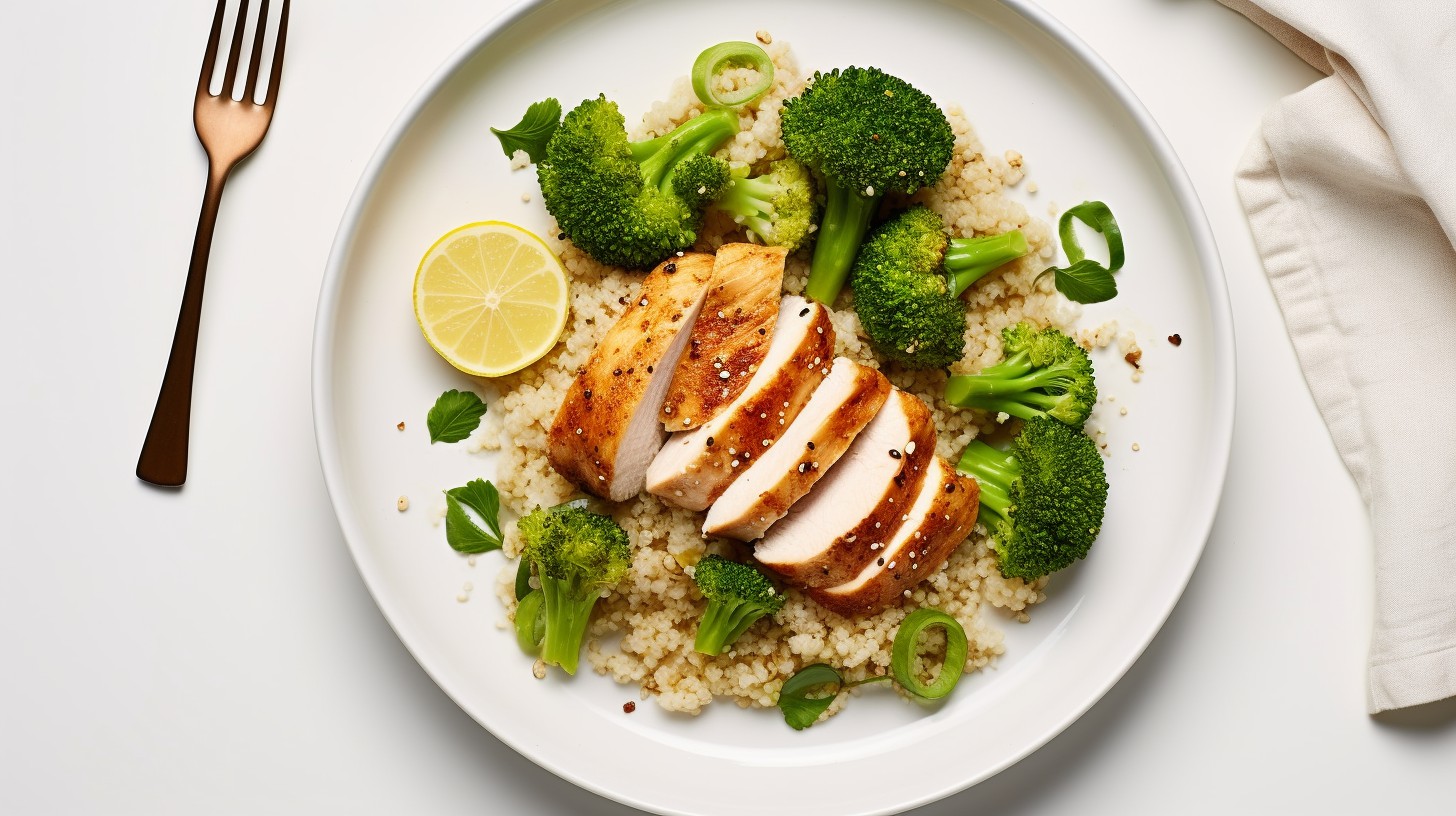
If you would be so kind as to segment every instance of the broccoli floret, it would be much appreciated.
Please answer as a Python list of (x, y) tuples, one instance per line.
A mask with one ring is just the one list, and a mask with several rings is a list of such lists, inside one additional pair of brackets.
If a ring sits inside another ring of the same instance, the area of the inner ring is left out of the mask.
[(1087, 353), (1070, 337), (1053, 327), (1039, 331), (1029, 324), (1021, 323), (1002, 330), (1004, 360), (975, 374), (949, 377), (946, 388), (946, 402), (961, 407), (972, 407), (1026, 419), (1046, 416), (1079, 428), (1085, 423), (1098, 398), (1092, 363)]
[(850, 68), (815, 74), (812, 84), (797, 98), (785, 100), (781, 116), (782, 137), (789, 154), (818, 172), (825, 182), (826, 202), (805, 294), (830, 306), (842, 288), (880, 198), (890, 191), (911, 193), (938, 180), (950, 160), (955, 137), (943, 112), (927, 94), (877, 68)]
[[(946, 239), (939, 227), (939, 216), (919, 206), (876, 228), (866, 240), (853, 267), (854, 304), (862, 326), (878, 352), (884, 357), (915, 368), (945, 367), (960, 359), (964, 351), (967, 316), (964, 304), (949, 291), (945, 277), (936, 272)], [(934, 220), (934, 228), (925, 228), (925, 222)]]
[(697, 563), (693, 578), (709, 603), (699, 623), (695, 643), (696, 652), (716, 656), (734, 642), (759, 618), (777, 613), (786, 601), (756, 568), (709, 554)]
[(732, 179), (714, 204), (748, 230), (749, 235), (767, 245), (784, 247), (792, 251), (805, 244), (811, 233), (815, 212), (815, 187), (808, 169), (795, 159), (783, 159), (770, 164), (768, 173), (750, 179), (747, 166), (735, 167), (732, 172)]
[(601, 263), (644, 269), (694, 242), (705, 204), (717, 195), (727, 180), (727, 165), (709, 154), (739, 130), (737, 114), (730, 109), (713, 109), (682, 124), (668, 134), (642, 142), (630, 142), (617, 104), (600, 97), (584, 101), (567, 114), (547, 145), (544, 157), (536, 167), (545, 205), (566, 237)]
[(970, 443), (958, 462), (957, 469), (977, 479), (980, 487), (980, 522), (988, 528), (1003, 576), (1031, 580), (1062, 569), (1085, 556), (1100, 532), (1108, 491), (1103, 460), (1094, 441), (1079, 430), (1048, 418), (1037, 418), (1027, 421), (1021, 433), (1013, 439), (1010, 451), (1000, 451), (978, 440)]
[(631, 560), (631, 551), (627, 534), (610, 516), (594, 513), (577, 506), (563, 505), (547, 509), (538, 509), (519, 520), (518, 527), (524, 546), (524, 555), (534, 563), (544, 597), (545, 634), (540, 656), (546, 663), (559, 666), (569, 674), (574, 674), (590, 615), (603, 589), (614, 586), (627, 574)]

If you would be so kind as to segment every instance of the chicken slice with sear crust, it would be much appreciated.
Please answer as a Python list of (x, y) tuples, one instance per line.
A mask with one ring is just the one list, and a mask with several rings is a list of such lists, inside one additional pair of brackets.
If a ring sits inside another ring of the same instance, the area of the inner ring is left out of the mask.
[(883, 406), (890, 393), (892, 384), (878, 371), (843, 357), (835, 359), (824, 382), (820, 384), (803, 410), (789, 425), (785, 435), (726, 489), (709, 510), (702, 532), (749, 542), (759, 538), (822, 478)]
[(829, 370), (834, 346), (834, 332), (826, 308), (796, 296), (783, 297), (776, 329), (766, 357), (742, 394), (715, 418), (697, 428), (671, 436), (647, 471), (647, 490), (670, 503), (693, 510), (706, 509), (742, 473), (759, 458), (770, 451), (808, 401)]
[(979, 489), (976, 481), (961, 474), (939, 457), (934, 457), (905, 520), (876, 556), (859, 574), (843, 584), (807, 591), (811, 598), (828, 609), (847, 616), (867, 616), (902, 601), (910, 589), (935, 573), (955, 549), (967, 538), (977, 521)]
[(548, 459), (557, 472), (589, 493), (621, 502), (641, 492), (647, 469), (666, 437), (657, 415), (705, 297), (714, 266), (714, 256), (701, 253), (688, 253), (668, 260), (645, 276), (638, 294), (614, 326), (609, 329), (571, 385), (551, 427), (548, 439)]
[(879, 413), (856, 438), (836, 466), (761, 539), (754, 550), (759, 562), (795, 583), (808, 587), (831, 587), (852, 579), (876, 558), (907, 515), (934, 454), (936, 434), (929, 408), (917, 397), (895, 388)]
[(765, 359), (773, 335), (780, 305), (786, 249), (734, 242), (718, 249), (705, 303), (693, 329), (687, 352), (677, 368), (661, 409), (661, 420), (670, 432), (685, 431), (701, 426), (721, 413), (742, 394)]

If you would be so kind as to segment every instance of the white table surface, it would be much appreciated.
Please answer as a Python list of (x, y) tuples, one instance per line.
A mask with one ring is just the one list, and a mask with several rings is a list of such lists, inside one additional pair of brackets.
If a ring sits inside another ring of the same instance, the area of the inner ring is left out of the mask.
[[(9, 3), (0, 30), (0, 271), (6, 283), (0, 314), (6, 385), (0, 388), (0, 534), (5, 556), (0, 589), (0, 813), (629, 813), (629, 809), (573, 788), (502, 746), (441, 693), (402, 647), (367, 595), (338, 532), (317, 465), (309, 402), (309, 353), (316, 295), (335, 227), (361, 170), (398, 110), (450, 51), (507, 4), (502, 0), (302, 0), (294, 9), (284, 90), (272, 133), (229, 184), (213, 249), (195, 395), (190, 482), (180, 493), (149, 488), (132, 475), (167, 353), (204, 179), (204, 160), (190, 125), (190, 100), (212, 4), (161, 0), (143, 3)], [(1264, 110), (1317, 75), (1253, 25), (1209, 0), (1045, 0), (1046, 5), (1108, 59), (1161, 122), (1201, 194), (1223, 256), (1238, 330), (1239, 418), (1223, 505), (1202, 563), (1168, 624), (1124, 680), (1066, 733), (1012, 769), (922, 813), (1026, 813), (1449, 812), (1456, 786), (1456, 703), (1373, 719), (1365, 714), (1364, 664), (1371, 612), (1371, 540), (1365, 513), (1309, 397), (1232, 189), (1232, 170)]]

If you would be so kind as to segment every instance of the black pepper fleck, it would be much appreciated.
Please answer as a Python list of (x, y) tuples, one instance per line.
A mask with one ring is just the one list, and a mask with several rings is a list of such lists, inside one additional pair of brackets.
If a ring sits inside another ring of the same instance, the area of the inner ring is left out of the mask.
[[(646, 369), (647, 373), (649, 374), (653, 373), (654, 369), (653, 365), (649, 365)], [(650, 342), (650, 338), (648, 338), (649, 340)]]
[(885, 562), (883, 557), (881, 557), (877, 559), (877, 566), (882, 566), (886, 563)]
[(622, 369), (618, 368), (613, 370), (613, 375), (616, 376), (620, 376), (622, 373)]
[(559, 232), (557, 236), (558, 240), (565, 240), (567, 236), (564, 232)]
[(759, 335), (766, 335), (766, 329), (764, 328), (760, 328), (757, 330)]
[(715, 441), (713, 437), (709, 437), (706, 441), (706, 447), (712, 447)]
[(623, 704), (622, 708), (623, 712), (629, 714), (635, 712), (636, 708), (636, 703), (629, 700)]
[(1182, 339), (1180, 334), (1175, 333), (1169, 336), (1168, 340), (1172, 345), (1176, 347), (1181, 345)]
[(593, 392), (589, 389), (584, 390), (584, 398), (588, 400), (592, 398)]
[(806, 316), (810, 310), (807, 306), (800, 311), (799, 316), (801, 317)]
[(899, 459), (903, 456), (900, 451), (896, 449), (890, 449), (889, 452), (890, 457), (894, 459)]
[(663, 269), (666, 274), (673, 274), (677, 269), (677, 265), (673, 262), (668, 262)]
[(810, 441), (806, 443), (809, 450), (814, 450), (815, 448), (815, 443), (812, 441)]
[(945, 486), (945, 493), (953, 493), (956, 489), (954, 483), (947, 483)]
[(619, 297), (618, 300), (619, 305), (621, 305), (625, 306), (627, 303), (627, 301), (625, 297)]

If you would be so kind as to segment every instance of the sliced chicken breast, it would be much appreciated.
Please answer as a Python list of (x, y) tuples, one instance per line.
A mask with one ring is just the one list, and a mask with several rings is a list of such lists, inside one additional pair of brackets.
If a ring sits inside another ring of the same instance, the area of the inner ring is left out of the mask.
[(690, 339), (687, 353), (677, 368), (661, 409), (661, 420), (670, 432), (688, 430), (701, 426), (718, 415), (741, 396), (764, 361), (773, 337), (780, 304), (786, 249), (734, 242), (718, 248), (707, 297)]
[(642, 492), (646, 470), (667, 437), (657, 417), (675, 367), (686, 348), (691, 328), (702, 306), (713, 271), (714, 256), (701, 253), (687, 253), (659, 265), (644, 278), (639, 293), (615, 325), (610, 328), (572, 383), (549, 431), (548, 460), (559, 473), (589, 493), (621, 502)]
[(882, 407), (893, 388), (881, 372), (843, 357), (835, 359), (827, 376), (781, 438), (722, 493), (709, 510), (703, 529), (705, 534), (751, 541), (759, 538), (825, 475)]
[(979, 507), (977, 481), (956, 472), (951, 465), (938, 457), (932, 457), (919, 491), (894, 535), (875, 554), (875, 559), (850, 580), (837, 586), (808, 590), (810, 597), (831, 610), (847, 616), (869, 615), (902, 601), (912, 587), (935, 573), (975, 526)]
[(905, 511), (917, 494), (934, 453), (936, 438), (930, 410), (919, 398), (895, 388), (878, 414), (855, 439), (835, 467), (756, 544), (755, 555), (760, 562), (791, 581), (807, 587), (831, 587), (857, 577), (897, 531)]
[(693, 510), (705, 510), (743, 472), (774, 445), (798, 415), (828, 373), (834, 346), (834, 334), (827, 309), (797, 296), (783, 297), (776, 328), (766, 358), (741, 395), (716, 417), (696, 429), (672, 435), (647, 471), (647, 490), (673, 504)]

